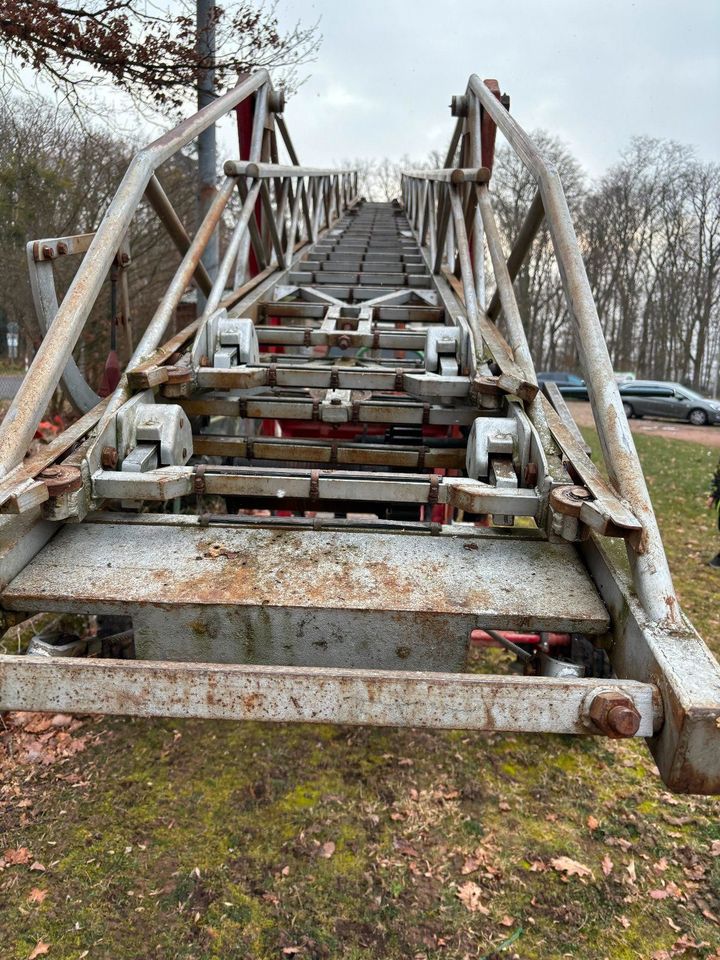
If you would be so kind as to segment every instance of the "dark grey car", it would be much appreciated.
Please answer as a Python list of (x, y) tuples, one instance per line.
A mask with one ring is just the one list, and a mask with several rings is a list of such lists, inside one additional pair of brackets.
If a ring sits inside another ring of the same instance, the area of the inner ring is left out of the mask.
[(720, 424), (720, 402), (707, 399), (694, 391), (678, 383), (668, 382), (634, 380), (622, 384), (619, 389), (626, 415), (640, 417), (644, 416), (684, 420), (696, 425)]
[(537, 379), (540, 384), (549, 381), (556, 383), (562, 396), (569, 399), (580, 400), (589, 400), (588, 393), (584, 380), (575, 374), (564, 371), (557, 372), (537, 372)]

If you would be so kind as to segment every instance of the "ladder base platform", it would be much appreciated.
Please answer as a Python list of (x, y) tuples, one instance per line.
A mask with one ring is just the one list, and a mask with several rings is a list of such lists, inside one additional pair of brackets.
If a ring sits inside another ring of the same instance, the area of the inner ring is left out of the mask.
[(412, 670), (464, 670), (469, 633), (477, 627), (593, 633), (606, 632), (610, 617), (574, 546), (523, 537), (396, 534), (201, 526), (195, 518), (173, 518), (171, 523), (99, 522), (65, 526), (10, 583), (2, 595), (2, 604), (10, 610), (132, 615), (137, 654), (141, 659)]

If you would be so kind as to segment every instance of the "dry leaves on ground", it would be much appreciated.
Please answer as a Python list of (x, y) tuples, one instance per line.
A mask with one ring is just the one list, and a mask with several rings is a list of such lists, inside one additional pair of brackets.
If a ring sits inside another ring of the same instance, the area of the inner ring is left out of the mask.
[(47, 943), (42, 940), (40, 940), (32, 951), (28, 956), (28, 960), (36, 960), (37, 957), (47, 954), (50, 948), (50, 944)]
[(484, 915), (489, 915), (490, 911), (481, 904), (482, 889), (475, 882), (469, 881), (459, 886), (457, 892), (457, 897), (471, 913), (479, 912)]
[(566, 856), (562, 856), (551, 859), (550, 864), (557, 871), (563, 873), (567, 876), (589, 877), (593, 878), (592, 870), (583, 864)]

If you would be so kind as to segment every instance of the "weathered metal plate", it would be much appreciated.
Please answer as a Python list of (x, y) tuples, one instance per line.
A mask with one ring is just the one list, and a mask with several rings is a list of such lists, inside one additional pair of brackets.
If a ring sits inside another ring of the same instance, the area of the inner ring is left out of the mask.
[[(47, 659), (9, 656), (0, 658), (0, 709), (36, 710), (290, 722), (328, 722), (359, 725), (379, 725), (578, 734), (597, 733), (586, 721), (587, 707), (595, 691), (608, 689), (608, 681), (587, 679), (433, 674), (368, 671), (353, 671), (200, 664), (145, 663), (133, 661)], [(649, 736), (662, 717), (655, 711), (652, 685), (619, 680), (610, 685), (631, 698), (642, 719), (636, 736)]]
[(139, 654), (147, 658), (315, 665), (344, 665), (441, 670), (462, 670), (469, 631), (479, 626), (570, 631), (601, 632), (608, 628), (608, 614), (573, 547), (538, 541), (485, 540), (481, 538), (277, 530), (165, 525), (154, 527), (149, 537), (146, 524), (102, 524), (68, 525), (5, 589), (1, 603), (11, 609), (133, 614), (136, 621)]

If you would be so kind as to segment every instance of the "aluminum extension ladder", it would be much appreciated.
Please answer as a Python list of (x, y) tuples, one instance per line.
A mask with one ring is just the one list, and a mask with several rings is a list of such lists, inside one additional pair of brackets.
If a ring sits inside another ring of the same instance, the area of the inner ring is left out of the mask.
[[(559, 179), (512, 117), (495, 83), (471, 77), (465, 94), (452, 99), (456, 124), (445, 168), (405, 173), (401, 202), (373, 203), (359, 197), (356, 173), (300, 167), (285, 124), (282, 98), (262, 70), (136, 156), (96, 233), (30, 242), (28, 260), (39, 321), (48, 334), (0, 431), (0, 607), (6, 626), (40, 611), (98, 615), (105, 637), (40, 641), (29, 655), (0, 657), (0, 708), (566, 733), (647, 738), (665, 782), (677, 791), (720, 791), (720, 669), (677, 605), (660, 537), (619, 396)], [(71, 353), (110, 268), (127, 280), (134, 213), (145, 196), (183, 257), (113, 396), (100, 401), (75, 366)], [(611, 483), (604, 481), (556, 388), (540, 392), (512, 285), (544, 219), (549, 227)], [(229, 161), (205, 222), (189, 237), (161, 186), (155, 170), (210, 124), (234, 109), (249, 149), (243, 159)], [(504, 252), (492, 205), (492, 164), (498, 127), (535, 177), (539, 189), (511, 252)], [(81, 418), (42, 450), (22, 460), (37, 423), (61, 376)], [(466, 672), (472, 636), (516, 652), (523, 671), (492, 675)], [(199, 319), (163, 342), (179, 302), (192, 281), (205, 297)], [(200, 260), (209, 238), (229, 214), (236, 203), (218, 276), (210, 279)], [(59, 257), (82, 257), (75, 281), (58, 307), (52, 267)], [(625, 541), (628, 564), (606, 547), (609, 538)]]

